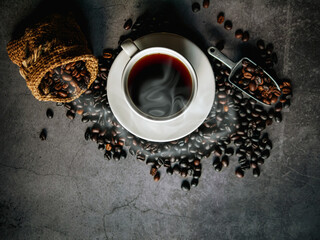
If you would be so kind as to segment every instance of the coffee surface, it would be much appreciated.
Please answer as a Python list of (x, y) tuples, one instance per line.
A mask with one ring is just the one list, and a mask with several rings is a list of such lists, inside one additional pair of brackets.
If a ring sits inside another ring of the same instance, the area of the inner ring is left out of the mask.
[(163, 117), (169, 117), (179, 112), (187, 105), (192, 93), (192, 81), (191, 76), (186, 66), (178, 59), (169, 55), (157, 53), (155, 54), (148, 55), (140, 59), (132, 68), (128, 78), (128, 92), (134, 105), (144, 113), (152, 117), (162, 118)]

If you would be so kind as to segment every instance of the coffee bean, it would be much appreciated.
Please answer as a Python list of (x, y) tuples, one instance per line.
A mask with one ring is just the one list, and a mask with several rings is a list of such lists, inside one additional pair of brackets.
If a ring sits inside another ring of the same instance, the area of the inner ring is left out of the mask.
[(279, 102), (275, 105), (275, 110), (276, 112), (280, 112), (282, 109), (282, 104), (283, 103)]
[(250, 36), (248, 31), (245, 31), (243, 32), (242, 41), (245, 42), (249, 41)]
[(66, 114), (67, 117), (72, 120), (75, 118), (75, 114), (76, 113), (72, 112), (72, 110), (68, 110)]
[(58, 94), (60, 97), (65, 98), (69, 95), (65, 92), (61, 91), (60, 92), (59, 90)]
[(200, 11), (200, 4), (196, 2), (192, 4), (192, 11), (195, 13)]
[(132, 26), (133, 22), (132, 23), (132, 19), (129, 19), (124, 23), (123, 27), (125, 30), (129, 30)]
[(183, 181), (181, 186), (182, 190), (187, 191), (191, 190), (190, 189), (190, 183), (186, 180)]
[(173, 173), (173, 169), (170, 167), (168, 167), (166, 171), (168, 173), (166, 174), (172, 175)]
[(112, 153), (108, 151), (105, 151), (104, 158), (108, 160), (110, 160), (112, 157)]
[(47, 108), (46, 115), (49, 119), (52, 119), (54, 115), (54, 114), (53, 110), (49, 108), (48, 110)]
[(257, 41), (257, 45), (258, 49), (263, 50), (265, 49), (265, 44), (263, 40), (261, 39)]
[(229, 160), (228, 156), (224, 155), (221, 160), (222, 165), (225, 167), (227, 167), (229, 164)]
[(243, 31), (240, 29), (239, 29), (235, 31), (235, 38), (240, 39), (244, 38), (243, 37)]
[(223, 166), (221, 162), (220, 162), (214, 167), (215, 169), (215, 171), (220, 172), (222, 170), (222, 166)]
[(224, 13), (222, 12), (220, 12), (217, 17), (217, 20), (218, 24), (222, 24), (224, 21)]
[(270, 44), (267, 44), (266, 48), (267, 54), (271, 55), (274, 49), (274, 48), (273, 44), (269, 43)]
[(203, 0), (203, 8), (208, 8), (210, 4), (210, 0)]
[(235, 173), (238, 178), (243, 178), (244, 176), (244, 172), (239, 166), (237, 169), (236, 167)]
[(40, 133), (39, 137), (42, 141), (46, 140), (47, 136), (47, 133), (46, 129), (42, 129)]
[(157, 172), (154, 176), (154, 181), (157, 182), (160, 180), (160, 172)]
[(260, 171), (259, 167), (257, 167), (253, 169), (253, 176), (255, 177), (259, 177), (260, 175)]
[(230, 157), (231, 156), (234, 154), (234, 149), (231, 147), (227, 148), (225, 151), (225, 155)]
[(280, 112), (276, 112), (274, 115), (275, 122), (280, 123), (282, 120), (282, 116)]
[(261, 154), (261, 158), (264, 160), (266, 160), (270, 155), (270, 154), (269, 150), (264, 150)]
[(191, 185), (192, 187), (196, 187), (198, 185), (199, 181), (198, 179), (193, 178), (191, 181)]
[(232, 22), (230, 20), (226, 20), (224, 26), (225, 29), (227, 30), (231, 30), (232, 28)]
[(64, 81), (71, 81), (72, 80), (72, 76), (64, 72), (61, 76)]

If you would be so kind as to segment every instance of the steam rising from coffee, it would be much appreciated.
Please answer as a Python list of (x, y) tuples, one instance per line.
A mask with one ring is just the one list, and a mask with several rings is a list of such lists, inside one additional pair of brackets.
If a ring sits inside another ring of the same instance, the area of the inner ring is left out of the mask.
[(190, 73), (183, 63), (182, 63), (177, 59), (171, 56), (163, 54), (152, 54), (143, 58), (136, 63), (132, 69), (129, 77), (128, 84), (129, 94), (135, 106), (141, 111), (149, 116), (158, 118), (169, 117), (181, 111), (187, 104), (191, 96), (192, 90), (192, 81)]

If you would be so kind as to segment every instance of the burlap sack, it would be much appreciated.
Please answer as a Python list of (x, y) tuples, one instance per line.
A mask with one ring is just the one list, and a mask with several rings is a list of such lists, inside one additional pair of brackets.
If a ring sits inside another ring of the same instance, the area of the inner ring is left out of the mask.
[(38, 88), (41, 81), (45, 74), (49, 71), (64, 64), (81, 60), (86, 62), (86, 67), (90, 75), (90, 80), (87, 89), (96, 78), (98, 70), (98, 62), (89, 49), (86, 39), (75, 19), (70, 15), (66, 16), (58, 15), (51, 15), (39, 23), (31, 27), (26, 29), (24, 34), (21, 38), (10, 41), (7, 46), (7, 51), (9, 56), (13, 63), (17, 64), (20, 68), (20, 73), (25, 80), (34, 97), (40, 101), (69, 102), (79, 97), (85, 91), (78, 88), (72, 97), (68, 98), (59, 98), (51, 94), (45, 95)]

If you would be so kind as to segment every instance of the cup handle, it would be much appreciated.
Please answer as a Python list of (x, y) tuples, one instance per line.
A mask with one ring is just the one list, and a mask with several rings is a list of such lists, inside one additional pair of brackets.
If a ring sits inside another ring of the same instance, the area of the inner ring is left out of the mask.
[(131, 39), (127, 39), (122, 42), (121, 47), (126, 54), (131, 58), (133, 55), (139, 51), (139, 49)]

